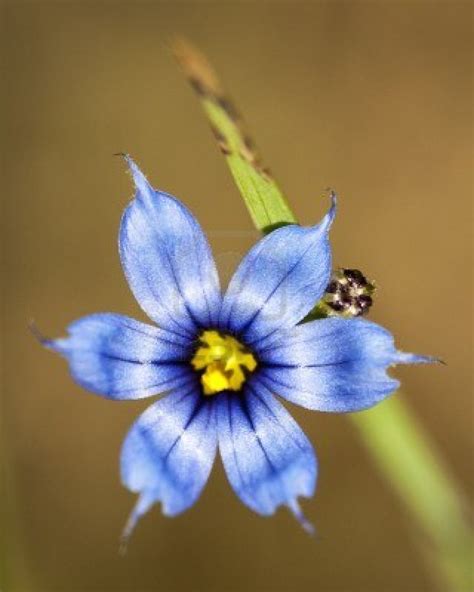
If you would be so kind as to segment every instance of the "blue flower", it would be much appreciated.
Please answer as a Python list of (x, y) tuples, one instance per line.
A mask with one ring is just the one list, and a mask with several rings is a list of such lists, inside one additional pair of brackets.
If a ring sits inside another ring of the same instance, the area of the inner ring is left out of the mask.
[(167, 392), (136, 420), (125, 439), (121, 454), (121, 474), (124, 485), (140, 496), (123, 533), (128, 537), (137, 521), (155, 502), (161, 502), (164, 515), (175, 516), (194, 504), (205, 486), (219, 448), (229, 482), (243, 503), (261, 515), (272, 515), (279, 506), (286, 505), (306, 529), (312, 529), (299, 508), (298, 497), (314, 495), (318, 465), (311, 443), (275, 395), (309, 409), (328, 412), (353, 412), (371, 407), (392, 393), (399, 384), (386, 373), (393, 364), (428, 362), (432, 359), (396, 351), (390, 332), (367, 320), (330, 318), (298, 325), (322, 296), (330, 278), (331, 256), (328, 233), (335, 215), (335, 197), (331, 209), (319, 224), (309, 227), (288, 224), (260, 240), (243, 259), (223, 296), (210, 247), (200, 226), (188, 209), (173, 196), (153, 189), (134, 162), (126, 156), (136, 187), (136, 195), (124, 212), (120, 227), (119, 248), (124, 272), (137, 301), (156, 326), (147, 325), (118, 314), (104, 313), (84, 317), (70, 324), (67, 337), (43, 342), (46, 346), (67, 358), (74, 380), (84, 388), (114, 400), (138, 399)]

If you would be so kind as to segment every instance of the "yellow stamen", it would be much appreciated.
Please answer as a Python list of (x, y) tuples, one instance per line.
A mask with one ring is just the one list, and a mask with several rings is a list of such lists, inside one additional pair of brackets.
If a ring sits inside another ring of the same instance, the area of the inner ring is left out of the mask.
[(200, 345), (191, 361), (192, 366), (198, 371), (203, 370), (201, 381), (205, 395), (212, 395), (225, 390), (239, 391), (246, 380), (246, 372), (253, 372), (257, 365), (255, 358), (240, 342), (231, 336), (221, 334), (213, 330), (206, 330), (200, 337)]

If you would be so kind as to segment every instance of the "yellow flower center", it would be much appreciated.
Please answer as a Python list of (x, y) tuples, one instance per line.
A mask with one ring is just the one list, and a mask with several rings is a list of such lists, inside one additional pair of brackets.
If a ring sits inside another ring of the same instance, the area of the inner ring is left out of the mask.
[(202, 371), (201, 379), (204, 395), (213, 395), (225, 390), (239, 391), (244, 383), (248, 374), (254, 371), (257, 365), (254, 355), (237, 340), (231, 336), (221, 334), (213, 330), (205, 330), (199, 338), (199, 346), (191, 362), (195, 370)]

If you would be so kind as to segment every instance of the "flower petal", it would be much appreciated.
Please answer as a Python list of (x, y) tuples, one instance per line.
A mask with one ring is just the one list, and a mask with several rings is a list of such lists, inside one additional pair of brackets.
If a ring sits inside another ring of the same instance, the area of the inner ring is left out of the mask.
[(187, 208), (173, 196), (153, 189), (134, 162), (126, 157), (137, 189), (135, 198), (126, 209), (122, 218), (119, 239), (121, 261), (130, 286), (141, 307), (159, 326), (182, 335), (196, 335), (197, 328), (214, 326), (218, 318), (221, 298), (216, 268), (208, 242), (198, 222)]
[(157, 501), (161, 501), (164, 515), (173, 516), (182, 512), (194, 504), (208, 479), (215, 457), (217, 442), (214, 401), (203, 398), (197, 387), (190, 387), (169, 395), (150, 406), (138, 419), (130, 430), (124, 442), (121, 457), (121, 467), (122, 481), (131, 491), (139, 493), (140, 497), (131, 515), (124, 532), (125, 539), (129, 536), (138, 519)]
[(387, 367), (396, 364), (434, 362), (433, 358), (400, 352), (395, 349), (392, 335), (377, 324), (361, 319), (346, 319), (332, 318), (315, 321), (298, 326), (290, 331), (280, 333), (278, 339), (266, 349), (259, 352), (262, 368), (257, 379), (274, 392), (292, 402), (313, 410), (333, 412), (351, 412), (371, 407), (397, 389), (399, 382), (387, 375)]
[(217, 399), (217, 409), (219, 448), (228, 478), (236, 493), (244, 503), (257, 513), (265, 515), (273, 514), (279, 505), (287, 505), (306, 529), (311, 530), (311, 526), (305, 519), (298, 505), (298, 496), (310, 497), (314, 494), (317, 472), (316, 458), (311, 444), (297, 424), (289, 414), (268, 390), (261, 386), (256, 388), (249, 381), (245, 393), (237, 394), (221, 393)]
[(75, 381), (84, 388), (112, 399), (137, 399), (160, 393), (182, 385), (195, 378), (188, 363), (190, 344), (174, 334), (139, 322), (125, 316), (109, 313), (102, 313), (84, 317), (72, 323), (68, 328), (69, 337), (52, 340), (42, 340), (45, 346), (63, 355), (69, 362), (71, 373)]
[(272, 336), (277, 330), (290, 328), (298, 322), (311, 310), (322, 295), (327, 285), (331, 269), (331, 257), (328, 232), (335, 214), (335, 198), (333, 194), (333, 206), (320, 224), (309, 228), (292, 225), (285, 226), (272, 232), (257, 243), (249, 252), (240, 264), (230, 283), (224, 298), (220, 317), (221, 325), (233, 332), (240, 334), (247, 343), (255, 346), (259, 342)]

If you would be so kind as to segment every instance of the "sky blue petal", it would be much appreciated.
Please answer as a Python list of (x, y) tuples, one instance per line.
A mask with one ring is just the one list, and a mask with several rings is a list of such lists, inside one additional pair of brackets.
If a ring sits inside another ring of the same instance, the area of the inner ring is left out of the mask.
[(395, 349), (392, 335), (377, 324), (361, 319), (343, 319), (334, 318), (319, 320), (300, 325), (289, 331), (281, 333), (271, 346), (258, 352), (262, 369), (257, 378), (275, 393), (301, 406), (318, 411), (339, 412), (357, 411), (371, 407), (397, 389), (399, 382), (387, 375), (388, 367), (397, 364), (434, 362), (433, 358), (400, 352)]
[(69, 337), (52, 340), (43, 340), (44, 345), (63, 355), (69, 362), (71, 373), (75, 381), (84, 388), (112, 399), (137, 399), (167, 391), (187, 383), (195, 378), (187, 363), (190, 344), (176, 335), (117, 314), (103, 313), (84, 317), (72, 323), (68, 328)]
[(240, 499), (255, 512), (265, 515), (273, 514), (280, 505), (287, 505), (306, 529), (311, 530), (311, 526), (304, 517), (298, 505), (298, 496), (311, 497), (314, 493), (317, 474), (316, 458), (311, 444), (297, 424), (284, 408), (267, 389), (261, 386), (255, 387), (249, 382), (245, 392), (239, 395), (223, 393), (216, 397), (218, 426), (219, 447), (226, 473), (231, 484)]
[(215, 326), (219, 313), (221, 297), (218, 277), (213, 257), (207, 240), (198, 222), (187, 208), (173, 196), (154, 190), (132, 160), (126, 157), (136, 186), (135, 198), (123, 213), (119, 237), (120, 256), (126, 277), (137, 300), (143, 309), (159, 326), (182, 335), (195, 335), (197, 327)]
[(139, 417), (130, 430), (124, 442), (121, 457), (121, 471), (123, 483), (132, 491), (141, 494), (123, 533), (125, 538), (129, 536), (137, 521), (154, 503), (161, 501), (164, 515), (173, 516), (179, 514), (194, 504), (208, 479), (215, 458), (217, 442), (214, 400), (203, 398), (197, 387), (192, 387), (168, 395), (152, 405)]
[(231, 281), (224, 299), (221, 312), (221, 324), (233, 332), (240, 333), (245, 341), (250, 345), (254, 345), (272, 336), (276, 330), (292, 327), (304, 317), (321, 297), (328, 283), (331, 270), (331, 256), (328, 233), (335, 214), (335, 197), (333, 196), (333, 206), (320, 224), (309, 228), (295, 225), (288, 225), (272, 232), (257, 243), (243, 259)]

